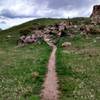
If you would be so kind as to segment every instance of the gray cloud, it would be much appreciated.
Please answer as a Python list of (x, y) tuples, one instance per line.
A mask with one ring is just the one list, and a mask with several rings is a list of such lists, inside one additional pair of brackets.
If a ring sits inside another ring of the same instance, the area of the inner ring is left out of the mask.
[[(86, 15), (85, 11), (86, 11), (93, 5), (97, 3), (99, 1), (97, 0), (16, 0), (20, 2), (15, 2), (16, 3), (15, 6), (16, 7), (16, 5), (19, 6), (19, 9), (17, 8), (14, 8), (14, 3), (13, 5), (14, 1), (15, 0), (6, 0), (10, 2), (11, 1), (11, 3), (9, 3), (9, 7), (11, 5), (11, 9), (10, 7), (8, 8), (6, 8), (6, 6), (2, 8), (2, 10), (0, 12), (0, 16), (2, 16), (10, 18), (22, 18), (35, 17), (39, 18), (37, 17), (54, 17), (59, 16), (57, 17), (62, 17), (61, 13), (62, 15), (61, 11), (65, 13), (75, 11), (79, 13), (80, 15), (80, 11), (81, 13), (82, 11), (81, 16), (83, 15), (84, 16), (88, 16), (89, 14), (89, 10)], [(6, 1), (1, 0), (1, 3), (0, 4), (3, 5), (3, 3), (6, 3)], [(30, 10), (26, 11), (28, 7), (28, 9)], [(18, 5), (23, 4), (20, 6)], [(79, 16), (78, 14), (77, 16)], [(26, 9), (23, 9), (24, 8)], [(73, 15), (72, 16), (73, 18)]]
[(51, 1), (48, 0), (49, 4), (48, 2), (49, 5), (47, 5), (51, 8), (56, 9), (62, 8), (75, 9), (84, 7), (88, 5), (90, 4), (88, 3), (92, 3), (88, 0), (62, 0), (64, 1), (60, 0), (49, 0)]
[(40, 16), (32, 15), (26, 15), (17, 13), (12, 10), (7, 9), (3, 9), (0, 14), (0, 16), (6, 17), (9, 18), (24, 18), (37, 17), (38, 18)]
[(16, 16), (16, 13), (12, 11), (11, 11), (8, 9), (4, 9), (2, 10), (1, 11), (1, 15), (0, 13), (1, 16), (11, 18), (19, 17), (21, 16)]
[[(92, 9), (93, 5), (98, 4), (100, 4), (100, 0), (0, 0), (0, 21), (4, 21), (6, 24), (9, 23), (8, 25), (13, 22), (13, 26), (14, 25), (19, 24), (17, 23), (28, 21), (28, 19), (40, 18), (45, 17), (60, 18), (75, 17), (90, 16)], [(10, 25), (11, 27), (12, 25), (12, 24)], [(19, 21), (21, 22), (18, 22)]]
[[(54, 16), (62, 17), (66, 17), (67, 16), (67, 18), (70, 14), (70, 17), (77, 17), (82, 16), (80, 17), (84, 16), (82, 17), (86, 16), (90, 16), (90, 13), (91, 15), (93, 5), (98, 4), (100, 3), (100, 0), (36, 0), (34, 1), (38, 4), (45, 5), (45, 2), (47, 2), (47, 8), (51, 10), (51, 12), (46, 14), (45, 17), (49, 17), (47, 16), (52, 17), (56, 17)], [(35, 0), (30, 0), (32, 2)], [(73, 11), (73, 15), (72, 13)], [(64, 14), (65, 12), (66, 14)], [(63, 15), (67, 15), (65, 16)]]

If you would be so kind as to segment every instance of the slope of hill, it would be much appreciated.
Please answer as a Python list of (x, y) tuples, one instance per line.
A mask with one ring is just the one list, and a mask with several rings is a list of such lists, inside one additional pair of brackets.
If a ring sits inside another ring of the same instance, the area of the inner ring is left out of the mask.
[[(60, 96), (60, 100), (99, 100), (100, 98), (100, 63), (100, 35), (97, 35), (89, 36), (87, 39), (79, 35), (76, 35), (74, 38), (64, 37), (61, 38), (58, 44), (57, 59), (57, 71), (59, 79), (59, 83), (60, 85), (59, 89), (61, 92)], [(61, 44), (66, 41), (66, 42), (70, 42), (72, 45), (68, 47), (63, 48), (62, 49)]]
[(17, 32), (24, 29), (31, 29), (35, 26), (34, 25), (36, 26), (43, 25), (45, 26), (50, 25), (61, 22), (62, 21), (66, 20), (70, 20), (76, 24), (76, 23), (79, 24), (81, 23), (79, 22), (88, 23), (89, 23), (90, 19), (89, 18), (85, 18), (81, 17), (80, 18), (66, 19), (59, 19), (47, 18), (43, 18), (30, 21), (17, 26), (15, 26), (9, 29), (2, 31), (2, 33), (9, 32)]
[[(75, 25), (86, 25), (90, 24), (90, 19), (88, 18), (84, 18), (62, 19), (49, 19), (43, 18), (45, 19), (38, 19), (19, 25), (6, 30), (0, 31), (0, 84), (0, 99), (3, 100), (7, 99), (10, 100), (40, 100), (40, 90), (41, 92), (44, 77), (47, 71), (46, 67), (50, 53), (51, 50), (49, 46), (42, 40), (38, 41), (37, 43), (26, 45), (27, 46), (17, 48), (17, 41), (21, 35), (21, 31), (26, 30), (30, 35), (32, 30), (41, 28), (42, 27), (55, 24), (64, 21), (70, 21)], [(100, 98), (99, 93), (100, 95), (100, 67), (99, 69), (100, 63), (100, 34), (89, 34), (88, 37), (87, 37), (83, 35), (79, 33), (81, 32), (75, 32), (78, 33), (73, 36), (75, 37), (71, 37), (67, 35), (66, 35), (59, 37), (57, 37), (53, 36), (53, 39), (57, 39), (57, 40), (56, 44), (58, 48), (56, 60), (57, 61), (56, 66), (59, 82), (60, 100), (67, 100), (65, 99), (72, 100), (99, 100)], [(64, 43), (65, 42), (70, 42), (72, 46), (66, 47), (62, 47), (62, 43)], [(94, 27), (94, 29), (99, 28), (100, 28), (100, 25)]]

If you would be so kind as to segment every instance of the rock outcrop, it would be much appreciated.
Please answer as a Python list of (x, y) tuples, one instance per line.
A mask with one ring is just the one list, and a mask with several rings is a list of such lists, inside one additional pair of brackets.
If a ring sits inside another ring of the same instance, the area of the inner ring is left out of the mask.
[(99, 23), (100, 25), (100, 5), (96, 5), (93, 7), (93, 11), (90, 17), (91, 17), (91, 19), (92, 23), (97, 24)]
[[(70, 21), (71, 22), (67, 21), (62, 21), (62, 22), (54, 24), (54, 25), (45, 26), (43, 29), (35, 29), (31, 31), (33, 32), (31, 32), (32, 34), (28, 34), (28, 31), (24, 31), (22, 32), (26, 32), (20, 36), (18, 42), (18, 44), (25, 44), (34, 43), (42, 39), (43, 40), (48, 43), (51, 43), (56, 44), (56, 40), (63, 36), (69, 36), (73, 38), (75, 35), (75, 34), (79, 33), (83, 36), (87, 37), (90, 34), (96, 33), (100, 33), (100, 29), (98, 30), (93, 27), (96, 26), (92, 24), (88, 25), (80, 24), (81, 25), (74, 24)], [(93, 12), (91, 16), (91, 18), (94, 23), (95, 24), (100, 23), (100, 6), (94, 6)], [(70, 45), (72, 44), (65, 43), (61, 46), (66, 47)]]
[[(41, 31), (40, 29), (38, 30), (33, 30), (33, 34), (29, 35), (28, 34), (26, 30), (25, 33), (27, 33), (22, 35), (22, 37), (21, 35), (18, 41), (18, 44), (21, 44), (22, 42), (22, 44), (35, 43), (38, 39), (43, 38), (45, 42), (45, 39), (49, 40), (48, 39), (51, 41), (51, 36), (54, 34), (58, 37), (60, 37), (63, 33), (63, 31), (71, 27), (72, 25), (71, 24), (67, 24), (67, 22), (62, 22), (57, 25), (55, 25), (44, 27)], [(55, 41), (52, 40), (54, 43)]]

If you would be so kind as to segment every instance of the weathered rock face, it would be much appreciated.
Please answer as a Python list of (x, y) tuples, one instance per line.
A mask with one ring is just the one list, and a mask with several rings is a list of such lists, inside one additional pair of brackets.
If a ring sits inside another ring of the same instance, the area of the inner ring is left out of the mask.
[(100, 5), (96, 5), (93, 7), (93, 11), (90, 17), (91, 17), (91, 19), (92, 23), (96, 24), (100, 23)]

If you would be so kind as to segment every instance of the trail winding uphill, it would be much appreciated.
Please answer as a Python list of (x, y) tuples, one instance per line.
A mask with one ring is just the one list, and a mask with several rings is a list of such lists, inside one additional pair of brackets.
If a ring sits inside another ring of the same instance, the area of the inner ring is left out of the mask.
[(56, 71), (56, 66), (55, 68), (56, 62), (56, 52), (57, 48), (53, 43), (49, 43), (48, 41), (48, 45), (52, 47), (52, 52), (49, 59), (48, 66), (47, 65), (48, 69), (48, 72), (47, 72), (45, 80), (43, 85), (43, 89), (41, 93), (41, 100), (58, 100), (58, 82), (57, 84), (58, 81)]

